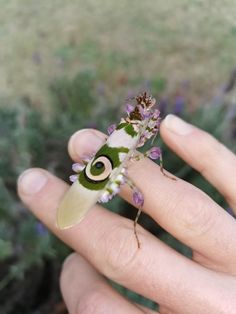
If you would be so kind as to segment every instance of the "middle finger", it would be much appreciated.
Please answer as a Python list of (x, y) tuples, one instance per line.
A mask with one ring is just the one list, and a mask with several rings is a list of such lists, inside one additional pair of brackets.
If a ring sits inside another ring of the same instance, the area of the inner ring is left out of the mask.
[[(203, 256), (216, 263), (216, 268), (223, 271), (236, 272), (235, 266), (236, 256), (236, 231), (234, 219), (229, 215), (207, 195), (197, 188), (186, 182), (180, 179), (174, 181), (167, 178), (162, 175), (157, 165), (148, 159), (143, 160), (129, 164), (128, 172), (130, 177), (144, 194), (145, 200), (143, 210), (151, 216), (165, 229), (181, 241)], [(84, 155), (88, 154), (99, 148), (103, 143), (105, 139), (105, 135), (98, 131), (94, 130), (85, 130), (82, 132), (78, 132), (73, 135), (69, 143), (69, 151), (73, 159), (78, 160)], [(131, 194), (129, 188), (125, 187), (120, 195), (130, 202), (132, 202)]]

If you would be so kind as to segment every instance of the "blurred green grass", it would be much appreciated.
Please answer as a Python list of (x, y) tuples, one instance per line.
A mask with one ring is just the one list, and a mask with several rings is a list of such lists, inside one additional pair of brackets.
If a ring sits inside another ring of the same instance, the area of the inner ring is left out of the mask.
[(191, 81), (193, 87), (192, 96), (197, 104), (203, 95), (210, 95), (214, 90), (227, 76), (235, 62), (236, 41), (235, 24), (236, 8), (234, 0), (217, 0), (213, 2), (209, 0), (152, 1), (152, 0), (132, 2), (127, 0), (115, 1), (102, 0), (74, 1), (45, 1), (16, 0), (8, 1), (0, 0), (0, 23), (0, 61), (1, 65), (0, 88), (1, 97), (24, 95), (29, 97), (33, 104), (42, 107), (45, 111), (49, 110), (49, 96), (47, 86), (55, 79), (64, 75), (70, 78), (76, 75), (77, 71), (90, 69), (96, 72), (100, 78), (111, 92), (119, 95), (121, 82), (143, 81), (153, 79), (157, 76), (166, 79), (170, 90), (185, 79)]

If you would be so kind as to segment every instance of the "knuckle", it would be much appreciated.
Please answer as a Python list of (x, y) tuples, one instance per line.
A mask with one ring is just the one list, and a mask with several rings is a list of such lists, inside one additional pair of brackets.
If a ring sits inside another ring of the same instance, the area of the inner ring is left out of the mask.
[[(106, 275), (111, 278), (115, 279), (120, 278), (120, 279), (126, 276), (127, 272), (132, 269), (132, 272), (137, 265), (136, 260), (137, 252), (138, 248), (133, 229), (129, 221), (114, 226), (109, 230), (109, 234), (105, 233), (102, 240), (103, 246), (103, 250), (105, 253), (104, 258), (106, 262), (104, 263), (106, 266)], [(141, 232), (137, 231), (140, 237), (141, 237)]]
[(84, 295), (81, 299), (77, 301), (75, 309), (75, 314), (89, 314), (106, 313), (106, 309), (105, 308), (106, 304), (105, 300), (106, 300), (104, 293), (100, 290), (94, 290), (90, 291)]

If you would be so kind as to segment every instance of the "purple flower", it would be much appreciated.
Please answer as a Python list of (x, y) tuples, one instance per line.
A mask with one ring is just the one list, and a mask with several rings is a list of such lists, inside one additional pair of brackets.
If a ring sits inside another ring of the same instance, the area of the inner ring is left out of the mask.
[(142, 207), (144, 203), (144, 198), (142, 194), (139, 190), (135, 189), (133, 193), (133, 198), (134, 204), (138, 207)]
[(147, 139), (146, 135), (148, 135), (144, 133), (144, 134), (141, 135), (139, 142), (137, 146), (138, 147), (142, 147), (145, 143)]
[(151, 112), (145, 109), (141, 106), (138, 106), (140, 114), (141, 114), (142, 118), (143, 119), (150, 118), (152, 114)]
[(159, 158), (160, 158), (161, 154), (161, 149), (158, 147), (152, 147), (148, 153), (148, 155), (151, 159), (155, 160)]
[(148, 110), (143, 110), (142, 115), (142, 116), (144, 119), (148, 119), (152, 116), (152, 112)]
[(156, 118), (157, 120), (160, 115), (160, 111), (157, 109), (155, 109), (152, 116), (152, 119), (156, 120)]
[(71, 175), (69, 178), (69, 179), (71, 182), (75, 182), (78, 178), (78, 175)]
[(131, 104), (127, 103), (125, 108), (126, 112), (128, 115), (132, 112), (134, 111), (134, 106)]
[(110, 125), (107, 129), (108, 135), (111, 135), (114, 131), (116, 128), (116, 124), (114, 124)]
[(78, 172), (82, 171), (85, 167), (85, 165), (80, 163), (75, 163), (72, 165), (72, 169), (73, 171), (78, 173)]

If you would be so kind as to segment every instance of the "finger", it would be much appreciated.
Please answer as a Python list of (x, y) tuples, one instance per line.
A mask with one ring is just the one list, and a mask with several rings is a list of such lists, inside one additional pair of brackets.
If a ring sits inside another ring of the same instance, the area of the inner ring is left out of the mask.
[[(175, 308), (184, 314), (182, 301), (183, 295), (188, 296), (186, 303), (188, 308), (197, 303), (202, 311), (207, 306), (213, 311), (226, 305), (230, 298), (234, 298), (231, 281), (218, 274), (205, 269), (171, 249), (139, 226), (138, 231), (142, 246), (139, 250), (134, 236), (132, 222), (97, 206), (87, 214), (85, 218), (78, 225), (66, 230), (58, 230), (55, 225), (57, 208), (67, 188), (66, 184), (44, 170), (32, 169), (27, 171), (19, 178), (18, 191), (22, 200), (39, 219), (61, 239), (84, 257), (103, 274), (124, 286), (148, 298), (168, 307)], [(204, 298), (201, 297), (204, 290)]]
[[(236, 260), (236, 231), (234, 219), (224, 211), (204, 193), (190, 184), (180, 179), (176, 181), (171, 180), (163, 176), (160, 171), (158, 166), (147, 158), (130, 164), (128, 170), (129, 177), (132, 179), (144, 195), (144, 211), (154, 218), (161, 226), (181, 241), (206, 258), (213, 262), (215, 268), (219, 270), (231, 272), (236, 272), (235, 262)], [(95, 141), (97, 141), (97, 149), (104, 143), (105, 137), (102, 140), (102, 133), (95, 131), (85, 130), (87, 131), (77, 133), (70, 139), (69, 146), (69, 151), (71, 155), (75, 160), (86, 154), (91, 153), (91, 149), (95, 149)], [(132, 203), (130, 189), (126, 187), (122, 191), (121, 196)], [(93, 142), (92, 148), (88, 143)]]
[(116, 292), (98, 272), (83, 258), (77, 254), (74, 253), (69, 256), (64, 263), (62, 270), (60, 281), (60, 284), (63, 297), (70, 314), (83, 313), (115, 313), (145, 313), (134, 305), (129, 302)]
[(232, 208), (236, 211), (236, 156), (221, 143), (209, 134), (185, 122), (179, 118), (169, 114), (163, 122), (161, 128), (161, 133), (163, 138), (166, 143), (173, 150), (184, 160), (200, 173), (219, 190), (226, 199)]

